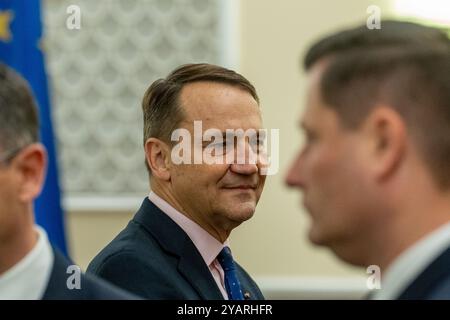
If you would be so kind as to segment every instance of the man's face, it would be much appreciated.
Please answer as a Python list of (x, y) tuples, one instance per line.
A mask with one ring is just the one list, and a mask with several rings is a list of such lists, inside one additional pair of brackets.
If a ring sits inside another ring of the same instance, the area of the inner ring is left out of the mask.
[[(212, 164), (185, 164), (173, 165), (171, 171), (171, 182), (174, 195), (188, 215), (215, 230), (220, 229), (229, 231), (244, 221), (252, 217), (264, 186), (265, 176), (260, 174), (261, 164), (258, 162), (251, 164), (246, 156), (245, 163), (241, 164), (234, 163)], [(262, 129), (262, 123), (259, 106), (253, 97), (248, 92), (237, 87), (225, 84), (210, 82), (196, 82), (187, 85), (183, 88), (180, 97), (180, 102), (185, 113), (185, 118), (180, 127), (185, 128), (190, 131), (193, 145), (194, 133), (194, 121), (202, 121), (202, 134), (209, 129), (217, 129), (224, 133), (229, 129), (255, 130)], [(249, 140), (244, 140), (246, 155), (255, 151)], [(224, 155), (232, 149), (224, 140)], [(198, 149), (203, 152), (211, 141), (206, 141)]]
[(364, 158), (365, 143), (363, 133), (358, 129), (347, 129), (343, 127), (337, 113), (322, 101), (319, 85), (320, 77), (323, 71), (324, 65), (316, 65), (309, 74), (309, 86), (306, 109), (301, 121), (301, 126), (304, 130), (306, 135), (306, 142), (303, 148), (296, 157), (286, 177), (286, 182), (289, 186), (298, 188), (303, 191), (303, 203), (310, 215), (312, 222), (309, 232), (309, 238), (314, 244), (330, 246), (338, 255), (345, 254), (340, 251), (359, 238), (362, 232), (366, 232), (368, 204), (366, 199), (370, 198)]
[(46, 169), (46, 154), (45, 147), (39, 143), (31, 143), (26, 146), (6, 151), (0, 147), (0, 241), (16, 236), (21, 236), (17, 231), (32, 224), (34, 220), (32, 208), (32, 204), (34, 200), (40, 193), (44, 182)]

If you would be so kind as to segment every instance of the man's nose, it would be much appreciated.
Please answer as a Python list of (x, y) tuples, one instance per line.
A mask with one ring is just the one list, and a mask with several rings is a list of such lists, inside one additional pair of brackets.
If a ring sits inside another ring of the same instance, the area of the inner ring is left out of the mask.
[(230, 168), (234, 173), (236, 173), (244, 175), (249, 175), (254, 174), (258, 172), (258, 168), (256, 164), (251, 164), (247, 163), (243, 164), (233, 163)]
[(250, 175), (258, 172), (258, 153), (248, 144), (250, 143), (245, 143), (245, 145), (239, 145), (238, 150), (235, 150), (236, 154), (234, 160), (234, 161), (231, 165), (231, 171), (240, 174), (246, 175)]
[(285, 183), (290, 187), (296, 187), (303, 188), (304, 186), (304, 178), (302, 173), (303, 167), (302, 158), (301, 154), (302, 153), (298, 154), (294, 161), (291, 165), (289, 169), (285, 178)]

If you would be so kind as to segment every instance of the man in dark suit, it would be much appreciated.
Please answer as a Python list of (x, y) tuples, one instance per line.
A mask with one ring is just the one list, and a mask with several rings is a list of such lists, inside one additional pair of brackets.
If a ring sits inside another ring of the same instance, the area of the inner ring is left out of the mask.
[(40, 192), (44, 181), (46, 165), (46, 152), (44, 146), (38, 142), (39, 123), (35, 103), (28, 85), (19, 75), (0, 63), (0, 256), (0, 300), (7, 299), (130, 299), (135, 297), (107, 283), (103, 280), (82, 274), (79, 268), (53, 249), (44, 230), (34, 223), (33, 202)]
[[(340, 258), (349, 263), (381, 271), (381, 288), (370, 293), (373, 299), (450, 299), (450, 49), (450, 41), (446, 34), (440, 30), (406, 22), (383, 21), (379, 30), (369, 30), (366, 25), (336, 33), (317, 42), (307, 52), (304, 63), (309, 79), (306, 108), (300, 123), (306, 134), (306, 144), (296, 157), (286, 178), (287, 184), (304, 192), (304, 204), (313, 221), (308, 236), (314, 244), (328, 247)], [(378, 272), (371, 280), (380, 279)]]
[[(262, 294), (254, 281), (232, 258), (228, 237), (234, 228), (252, 217), (263, 188), (265, 163), (262, 159), (264, 154), (258, 131), (263, 126), (256, 91), (247, 79), (231, 70), (208, 64), (192, 64), (179, 67), (166, 78), (155, 81), (146, 92), (142, 104), (144, 116), (144, 145), (147, 165), (150, 175), (151, 193), (144, 200), (140, 209), (124, 230), (93, 259), (87, 271), (96, 274), (115, 284), (143, 297), (151, 299), (263, 299)], [(246, 132), (245, 136), (234, 135), (240, 129)], [(235, 153), (239, 146), (243, 147), (244, 153)]]

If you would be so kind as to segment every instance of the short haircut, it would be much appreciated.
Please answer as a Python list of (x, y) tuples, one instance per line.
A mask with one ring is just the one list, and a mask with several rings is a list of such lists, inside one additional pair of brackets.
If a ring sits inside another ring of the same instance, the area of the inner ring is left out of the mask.
[(304, 66), (307, 71), (317, 62), (327, 59), (328, 63), (320, 81), (321, 96), (326, 105), (336, 111), (343, 125), (351, 129), (359, 126), (377, 103), (384, 103), (392, 107), (402, 116), (409, 131), (417, 145), (437, 185), (443, 189), (450, 188), (450, 90), (450, 40), (444, 31), (407, 22), (388, 21), (383, 23), (381, 30), (370, 30), (363, 26), (341, 32), (323, 39), (311, 47), (304, 59)]
[(26, 81), (17, 73), (0, 62), (0, 153), (17, 150), (31, 143), (37, 142), (39, 138), (39, 122), (36, 104), (31, 91)]
[[(237, 87), (246, 91), (259, 103), (259, 100), (255, 88), (245, 77), (234, 71), (212, 64), (201, 63), (199, 64), (188, 64), (180, 66), (170, 73), (166, 78), (157, 80), (148, 88), (143, 97), (142, 106), (144, 122), (144, 132), (143, 136), (144, 144), (151, 137), (157, 138), (171, 144), (171, 134), (185, 117), (179, 98), (182, 89), (186, 84), (203, 81), (208, 81), (227, 84)], [(150, 172), (147, 162), (147, 168)]]

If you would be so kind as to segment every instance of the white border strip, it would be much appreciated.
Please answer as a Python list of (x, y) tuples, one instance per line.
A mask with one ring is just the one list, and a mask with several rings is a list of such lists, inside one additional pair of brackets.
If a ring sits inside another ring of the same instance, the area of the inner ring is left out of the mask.
[(141, 196), (104, 196), (104, 197), (83, 195), (67, 197), (63, 199), (63, 207), (66, 212), (84, 212), (88, 211), (93, 212), (121, 212), (130, 211), (134, 212), (138, 210), (142, 202), (145, 197), (145, 193)]
[(361, 299), (367, 294), (368, 290), (366, 284), (367, 278), (354, 276), (350, 277), (297, 276), (292, 277), (260, 276), (262, 277), (254, 277), (262, 291), (266, 299), (281, 299), (292, 300), (315, 299)]
[(240, 63), (239, 59), (240, 49), (240, 27), (239, 23), (240, 19), (240, 11), (239, 0), (217, 0), (220, 1), (219, 10), (220, 20), (219, 29), (219, 47), (221, 51), (221, 62), (222, 66), (235, 70), (239, 70)]

